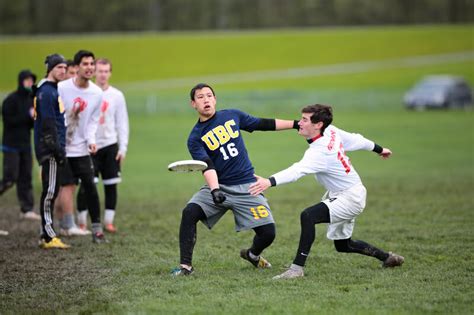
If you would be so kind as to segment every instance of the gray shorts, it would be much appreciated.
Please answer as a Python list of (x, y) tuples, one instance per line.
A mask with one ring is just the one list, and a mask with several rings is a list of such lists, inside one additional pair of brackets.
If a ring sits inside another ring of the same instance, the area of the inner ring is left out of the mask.
[(218, 206), (214, 204), (208, 185), (204, 186), (192, 197), (188, 203), (194, 203), (199, 205), (203, 210), (207, 218), (203, 223), (207, 225), (210, 230), (228, 210), (233, 211), (236, 231), (241, 231), (268, 224), (274, 223), (271, 211), (266, 198), (263, 195), (253, 196), (249, 194), (248, 190), (251, 183), (236, 185), (229, 186), (225, 185), (220, 185), (220, 189), (224, 192), (226, 199), (224, 203)]

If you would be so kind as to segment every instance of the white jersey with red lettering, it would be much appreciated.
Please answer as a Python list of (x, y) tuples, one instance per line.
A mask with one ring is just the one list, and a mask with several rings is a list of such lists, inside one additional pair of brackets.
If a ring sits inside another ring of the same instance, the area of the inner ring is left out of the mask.
[(103, 92), (103, 97), (100, 109), (99, 125), (97, 131), (96, 138), (98, 149), (100, 149), (113, 144), (118, 143), (119, 151), (123, 156), (126, 153), (129, 139), (129, 122), (125, 98), (121, 91), (111, 86), (110, 86), (105, 90)]
[(375, 143), (365, 138), (361, 134), (349, 133), (337, 128), (330, 124), (325, 130), (323, 135), (308, 141), (310, 144), (302, 159), (288, 168), (273, 175), (277, 185), (293, 182), (306, 175), (311, 174), (315, 174), (316, 179), (330, 192), (336, 192), (345, 190), (357, 184), (361, 184), (361, 179), (355, 169), (351, 164), (348, 157), (346, 156), (345, 151), (365, 150), (370, 151), (374, 149)]
[(96, 144), (96, 133), (98, 124), (100, 107), (102, 99), (102, 90), (90, 80), (87, 88), (78, 88), (75, 83), (75, 77), (67, 80), (63, 81), (58, 84), (58, 92), (64, 104), (65, 108), (67, 130), (66, 133), (66, 155), (69, 157), (77, 157), (89, 155), (88, 145), (92, 144)]

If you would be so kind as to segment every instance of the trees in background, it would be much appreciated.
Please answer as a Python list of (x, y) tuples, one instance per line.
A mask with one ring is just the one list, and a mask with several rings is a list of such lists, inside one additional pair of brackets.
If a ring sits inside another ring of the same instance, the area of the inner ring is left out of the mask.
[(321, 26), (398, 24), (447, 23), (465, 23), (474, 21), (474, 1), (470, 0), (103, 0), (0, 0), (0, 34), (35, 34), (93, 32), (128, 31), (210, 30), (254, 29), (267, 28)]

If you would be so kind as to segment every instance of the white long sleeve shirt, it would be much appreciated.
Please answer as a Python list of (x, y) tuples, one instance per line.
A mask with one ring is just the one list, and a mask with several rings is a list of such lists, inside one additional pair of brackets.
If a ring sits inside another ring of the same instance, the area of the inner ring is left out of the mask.
[(129, 122), (125, 98), (121, 91), (111, 86), (109, 86), (103, 93), (103, 98), (100, 110), (99, 123), (96, 136), (98, 149), (100, 149), (113, 144), (118, 143), (119, 151), (123, 156), (126, 153), (129, 139)]
[(102, 90), (90, 80), (89, 85), (86, 89), (77, 87), (74, 82), (74, 78), (73, 78), (58, 83), (58, 92), (64, 104), (65, 108), (67, 130), (66, 133), (66, 155), (69, 157), (79, 157), (89, 155), (88, 145), (92, 144), (96, 144), (96, 134), (98, 123), (100, 106), (102, 99)]
[(315, 174), (315, 178), (329, 191), (334, 192), (345, 190), (361, 182), (360, 178), (354, 167), (350, 163), (349, 158), (345, 155), (345, 151), (365, 150), (370, 151), (374, 149), (375, 143), (365, 138), (361, 134), (349, 133), (339, 129), (330, 124), (325, 130), (323, 135), (312, 142), (301, 160), (288, 168), (273, 175), (277, 185), (293, 182), (306, 175), (311, 174)]

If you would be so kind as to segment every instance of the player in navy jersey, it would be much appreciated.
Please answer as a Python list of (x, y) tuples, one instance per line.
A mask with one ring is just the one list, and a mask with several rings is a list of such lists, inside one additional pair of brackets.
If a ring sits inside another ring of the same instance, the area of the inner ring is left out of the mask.
[(192, 107), (197, 111), (199, 119), (192, 130), (188, 139), (188, 149), (193, 159), (206, 162), (208, 166), (203, 172), (206, 183), (190, 200), (183, 211), (179, 234), (180, 244), (180, 266), (173, 270), (172, 275), (190, 275), (194, 270), (192, 263), (192, 256), (196, 238), (196, 225), (201, 220), (210, 230), (229, 209), (233, 212), (237, 231), (252, 229), (256, 232), (252, 245), (249, 249), (241, 249), (240, 256), (251, 263), (257, 268), (270, 268), (271, 264), (259, 254), (273, 242), (275, 235), (275, 226), (271, 211), (266, 199), (262, 194), (255, 196), (250, 195), (248, 191), (251, 183), (255, 182), (254, 169), (249, 159), (242, 135), (242, 131), (252, 132), (256, 130), (273, 130), (298, 129), (298, 121), (273, 119), (257, 118), (239, 110), (231, 109), (216, 111), (216, 98), (213, 90), (209, 85), (201, 83), (195, 86), (190, 93)]

